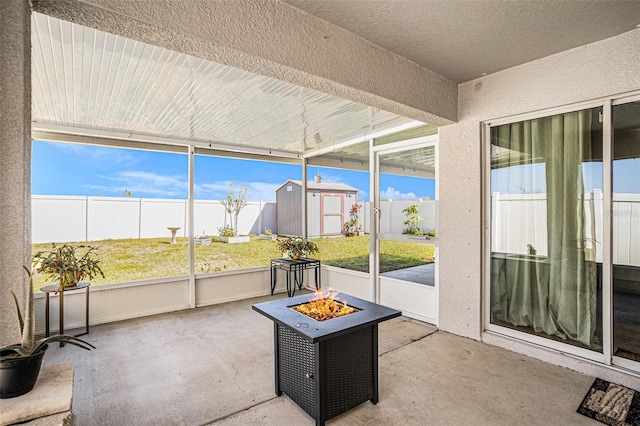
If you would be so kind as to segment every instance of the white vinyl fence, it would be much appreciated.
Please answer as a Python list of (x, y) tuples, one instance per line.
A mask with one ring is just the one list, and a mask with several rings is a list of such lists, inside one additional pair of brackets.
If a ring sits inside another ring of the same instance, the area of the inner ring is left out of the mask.
[[(380, 202), (380, 228), (379, 232), (382, 234), (401, 234), (404, 227), (404, 221), (408, 219), (403, 210), (411, 205), (418, 204), (418, 213), (424, 220), (417, 225), (421, 230), (436, 230), (437, 226), (436, 216), (437, 214), (437, 205), (435, 200), (426, 200), (420, 201), (414, 200), (404, 201), (406, 200), (397, 201), (385, 200)], [(370, 232), (369, 224), (370, 206), (370, 202), (364, 202), (361, 211), (359, 222), (362, 226), (366, 234)]]
[[(546, 194), (509, 194), (493, 193), (491, 199), (492, 222), (491, 227), (493, 233), (491, 241), (491, 252), (526, 254), (528, 245), (532, 246), (538, 255), (547, 255), (547, 205)], [(612, 212), (612, 239), (613, 263), (619, 265), (631, 265), (640, 266), (640, 194), (614, 194)], [(593, 253), (596, 262), (602, 262), (603, 248), (603, 196), (600, 190), (584, 194), (585, 212), (585, 247)]]
[[(74, 196), (54, 196), (32, 195), (32, 243), (83, 241), (92, 241), (108, 239), (148, 238), (167, 237), (171, 235), (167, 227), (180, 227), (177, 236), (188, 236), (187, 217), (187, 199), (163, 199), (116, 197)], [(436, 229), (436, 202), (432, 200), (420, 201), (381, 201), (381, 233), (401, 234), (406, 216), (402, 210), (413, 204), (419, 204), (419, 214), (424, 220), (418, 225), (422, 229)], [(263, 234), (265, 226), (277, 234), (276, 202), (250, 202), (240, 213), (238, 224), (240, 234)], [(196, 235), (218, 235), (218, 228), (231, 221), (218, 200), (194, 200), (194, 231)], [(359, 221), (364, 232), (369, 233), (369, 202), (365, 202), (360, 211)]]
[[(160, 199), (116, 197), (70, 196), (52, 196), (32, 195), (32, 243), (83, 241), (91, 241), (107, 239), (122, 239), (167, 237), (171, 235), (167, 227), (180, 227), (177, 236), (187, 236), (189, 232), (188, 227), (187, 199)], [(240, 234), (260, 234), (268, 226), (275, 234), (277, 230), (275, 202), (249, 202), (239, 215), (238, 226)], [(227, 216), (223, 206), (216, 200), (194, 200), (194, 234), (218, 235), (218, 228), (231, 223), (231, 218)]]

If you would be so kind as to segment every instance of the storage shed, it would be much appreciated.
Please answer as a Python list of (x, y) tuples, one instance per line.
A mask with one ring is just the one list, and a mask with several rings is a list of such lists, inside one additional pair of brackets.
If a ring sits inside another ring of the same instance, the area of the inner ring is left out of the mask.
[[(358, 203), (357, 188), (339, 182), (322, 182), (317, 175), (316, 180), (307, 182), (307, 229), (309, 237), (330, 236), (342, 236), (344, 223), (349, 220), (349, 211), (353, 205)], [(279, 235), (293, 236), (302, 234), (302, 181), (288, 180), (276, 190), (276, 203), (278, 231)]]

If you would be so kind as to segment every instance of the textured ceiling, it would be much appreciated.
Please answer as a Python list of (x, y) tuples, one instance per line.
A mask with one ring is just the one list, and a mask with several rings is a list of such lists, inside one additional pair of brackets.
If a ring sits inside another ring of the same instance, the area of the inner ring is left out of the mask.
[(373, 43), (410, 60), (455, 82), (460, 83), (563, 51), (615, 36), (634, 29), (640, 24), (640, 0), (441, 0), (355, 0), (345, 1), (281, 0), (288, 4), (345, 29)]

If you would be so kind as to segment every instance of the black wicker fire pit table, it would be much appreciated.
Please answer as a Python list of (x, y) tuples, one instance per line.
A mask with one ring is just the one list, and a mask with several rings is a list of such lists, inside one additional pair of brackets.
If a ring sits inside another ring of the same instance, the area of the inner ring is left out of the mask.
[(275, 391), (278, 396), (285, 394), (316, 420), (316, 425), (323, 425), (328, 420), (368, 400), (374, 404), (378, 403), (378, 323), (400, 316), (401, 312), (345, 294), (339, 294), (336, 300), (344, 302), (350, 307), (355, 308), (355, 312), (322, 321), (318, 321), (294, 309), (309, 302), (317, 296), (313, 293), (256, 304), (251, 308), (274, 321), (275, 381)]

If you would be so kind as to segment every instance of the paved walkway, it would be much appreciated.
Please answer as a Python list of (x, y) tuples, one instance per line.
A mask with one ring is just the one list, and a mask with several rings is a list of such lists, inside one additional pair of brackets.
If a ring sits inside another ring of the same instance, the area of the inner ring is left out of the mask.
[(382, 276), (398, 279), (411, 282), (433, 286), (435, 285), (435, 263), (427, 264), (403, 269), (387, 272), (380, 274)]
[[(313, 425), (312, 419), (285, 396), (275, 397), (273, 378), (273, 327), (271, 321), (251, 310), (251, 304), (283, 296), (272, 296), (92, 327), (90, 334), (84, 337), (98, 348), (90, 352), (71, 346), (60, 348), (53, 344), (45, 357), (45, 366), (72, 361), (75, 365), (75, 383), (73, 405), (78, 425), (215, 425)], [(574, 412), (592, 383), (593, 378), (512, 352), (440, 331), (425, 323), (402, 317), (380, 324), (380, 402), (376, 405), (367, 402), (330, 421), (327, 425), (570, 425), (599, 424)]]

